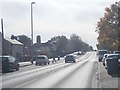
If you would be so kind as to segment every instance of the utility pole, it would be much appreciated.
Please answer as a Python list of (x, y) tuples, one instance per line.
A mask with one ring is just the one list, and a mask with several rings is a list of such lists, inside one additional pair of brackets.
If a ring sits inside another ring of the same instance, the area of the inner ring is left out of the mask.
[(2, 56), (3, 54), (4, 46), (3, 48), (4, 44), (4, 34), (3, 23), (3, 19), (1, 19), (1, 23), (2, 35)]

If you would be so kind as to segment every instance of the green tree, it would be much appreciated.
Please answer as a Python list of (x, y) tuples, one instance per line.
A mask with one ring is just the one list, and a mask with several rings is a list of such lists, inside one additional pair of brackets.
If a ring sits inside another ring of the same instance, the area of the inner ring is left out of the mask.
[(82, 41), (80, 37), (81, 36), (75, 35), (77, 34), (72, 34), (70, 37), (70, 44), (72, 51), (77, 51), (81, 50), (83, 46), (82, 45)]
[(61, 56), (65, 55), (68, 41), (69, 40), (65, 37), (67, 36), (59, 36), (55, 37), (51, 38), (52, 39), (47, 42), (54, 44), (56, 47), (55, 51), (53, 51), (55, 57), (59, 55)]

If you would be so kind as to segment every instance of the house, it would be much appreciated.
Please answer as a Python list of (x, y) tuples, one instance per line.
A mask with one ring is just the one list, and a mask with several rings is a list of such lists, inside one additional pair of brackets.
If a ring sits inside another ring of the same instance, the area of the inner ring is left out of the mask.
[(2, 33), (0, 31), (0, 57), (2, 54)]
[(21, 56), (22, 54), (23, 56), (23, 44), (15, 39), (8, 38), (4, 38), (3, 49), (3, 55), (9, 55), (13, 56), (19, 60), (20, 60)]

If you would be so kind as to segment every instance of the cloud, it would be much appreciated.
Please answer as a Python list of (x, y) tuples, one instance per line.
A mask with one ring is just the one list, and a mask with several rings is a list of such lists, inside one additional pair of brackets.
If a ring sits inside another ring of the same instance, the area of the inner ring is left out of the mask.
[[(34, 36), (36, 36), (38, 34), (42, 36), (42, 41), (44, 42), (53, 37), (53, 36), (64, 35), (68, 37), (72, 34), (75, 33), (81, 36), (81, 38), (87, 42), (95, 46), (96, 42), (97, 43), (96, 39), (97, 35), (97, 33), (95, 33), (95, 25), (99, 19), (104, 13), (104, 9), (109, 3), (102, 0), (92, 0), (92, 3), (91, 1), (79, 0), (35, 0), (36, 3), (33, 6), (33, 10)], [(5, 34), (7, 37), (13, 34), (17, 35), (24, 34), (30, 37), (31, 33), (30, 20), (30, 4), (31, 2), (27, 0), (5, 0), (0, 3), (0, 8), (2, 8), (2, 16), (0, 17), (3, 17), (4, 21)], [(34, 37), (34, 41), (35, 41), (35, 37)], [(1, 16), (1, 11), (0, 14)]]

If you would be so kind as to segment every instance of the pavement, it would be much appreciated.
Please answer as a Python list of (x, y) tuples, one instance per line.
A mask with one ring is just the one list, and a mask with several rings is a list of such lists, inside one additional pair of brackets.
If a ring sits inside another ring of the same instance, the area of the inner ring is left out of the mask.
[(33, 64), (29, 61), (25, 62), (19, 62), (20, 67), (23, 67), (28, 66)]
[[(20, 67), (23, 67), (28, 66), (33, 64), (29, 61), (25, 61), (27, 62), (19, 62)], [(62, 62), (64, 58), (63, 57), (59, 60), (57, 60), (57, 58), (54, 59), (58, 62)], [(51, 63), (53, 59), (49, 59), (49, 60)], [(35, 62), (36, 61), (32, 62), (35, 63)]]
[(102, 63), (103, 62), (98, 62), (98, 74), (99, 78), (98, 76), (99, 82), (99, 86), (97, 87), (102, 88), (111, 88), (120, 89), (120, 81), (119, 83), (120, 77), (119, 78), (120, 75), (112, 75), (108, 74), (107, 69), (105, 69), (105, 68)]

